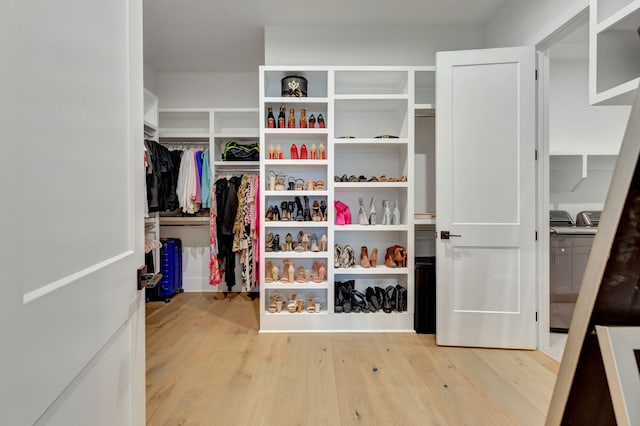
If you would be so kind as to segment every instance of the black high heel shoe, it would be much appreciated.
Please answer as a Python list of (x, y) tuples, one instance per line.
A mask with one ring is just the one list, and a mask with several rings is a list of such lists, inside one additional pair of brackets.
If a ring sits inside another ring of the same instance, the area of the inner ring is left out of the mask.
[(321, 113), (318, 116), (318, 124), (319, 128), (324, 128), (326, 127), (324, 119)]
[(309, 123), (308, 127), (310, 128), (314, 128), (315, 126), (316, 120), (314, 115), (312, 113), (309, 118)]
[(272, 221), (273, 214), (273, 210), (272, 206), (269, 206), (266, 213), (265, 218), (266, 221)]
[(279, 209), (277, 205), (274, 205), (272, 211), (272, 220), (275, 221), (280, 221), (280, 213)]
[(282, 250), (280, 244), (280, 238), (279, 234), (276, 234), (273, 239), (273, 252), (278, 252)]

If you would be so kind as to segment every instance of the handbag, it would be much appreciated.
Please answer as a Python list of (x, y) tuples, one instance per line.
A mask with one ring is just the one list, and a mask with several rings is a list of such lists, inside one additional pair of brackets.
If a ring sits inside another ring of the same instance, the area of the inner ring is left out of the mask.
[(244, 145), (234, 141), (227, 141), (222, 154), (222, 161), (259, 161), (260, 155), (258, 143), (248, 144)]

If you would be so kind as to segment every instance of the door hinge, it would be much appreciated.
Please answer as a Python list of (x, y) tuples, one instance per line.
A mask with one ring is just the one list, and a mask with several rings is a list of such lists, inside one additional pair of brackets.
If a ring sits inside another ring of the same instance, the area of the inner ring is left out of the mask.
[(536, 310), (535, 317), (535, 321), (538, 322), (538, 313)]
[(535, 241), (538, 241), (538, 231), (535, 231)]
[(536, 162), (538, 159), (538, 150), (536, 150), (538, 149), (534, 150), (534, 156)]
[(538, 71), (536, 68), (535, 73), (535, 79), (537, 82), (538, 78)]

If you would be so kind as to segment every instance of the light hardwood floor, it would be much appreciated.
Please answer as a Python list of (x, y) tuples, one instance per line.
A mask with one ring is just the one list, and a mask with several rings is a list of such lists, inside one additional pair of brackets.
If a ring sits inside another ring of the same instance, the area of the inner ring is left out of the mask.
[(343, 334), (258, 334), (259, 302), (237, 294), (223, 298), (213, 293), (185, 293), (175, 297), (171, 303), (153, 302), (147, 304), (147, 390), (147, 425), (452, 425), (540, 425), (544, 422), (559, 364), (542, 352), (441, 347), (435, 345), (434, 336), (409, 333)]

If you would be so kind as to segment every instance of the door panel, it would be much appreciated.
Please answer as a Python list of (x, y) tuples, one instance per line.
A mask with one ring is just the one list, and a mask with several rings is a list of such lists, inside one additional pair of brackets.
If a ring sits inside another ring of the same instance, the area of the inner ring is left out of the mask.
[[(5, 65), (0, 83), (2, 114), (8, 125), (3, 135), (12, 145), (3, 157), (3, 168), (8, 167), (9, 212), (2, 222), (10, 225), (6, 237), (11, 250), (2, 257), (8, 260), (0, 305), (0, 319), (3, 325), (0, 361), (0, 425), (53, 424), (60, 410), (76, 413), (74, 424), (129, 424), (140, 418), (139, 394), (143, 386), (144, 337), (138, 323), (144, 304), (144, 295), (135, 289), (137, 266), (144, 264), (142, 101), (142, 1), (96, 1), (62, 0), (57, 2), (8, 0), (0, 5), (0, 47)], [(109, 410), (91, 411), (80, 402), (83, 398), (100, 400)]]
[(536, 348), (535, 245), (535, 101), (534, 48), (510, 48), (437, 53), (437, 80), (436, 153), (437, 175), (436, 179), (437, 231), (450, 231), (451, 239), (438, 239), (436, 244), (438, 305), (437, 343), (443, 345), (525, 348)]

